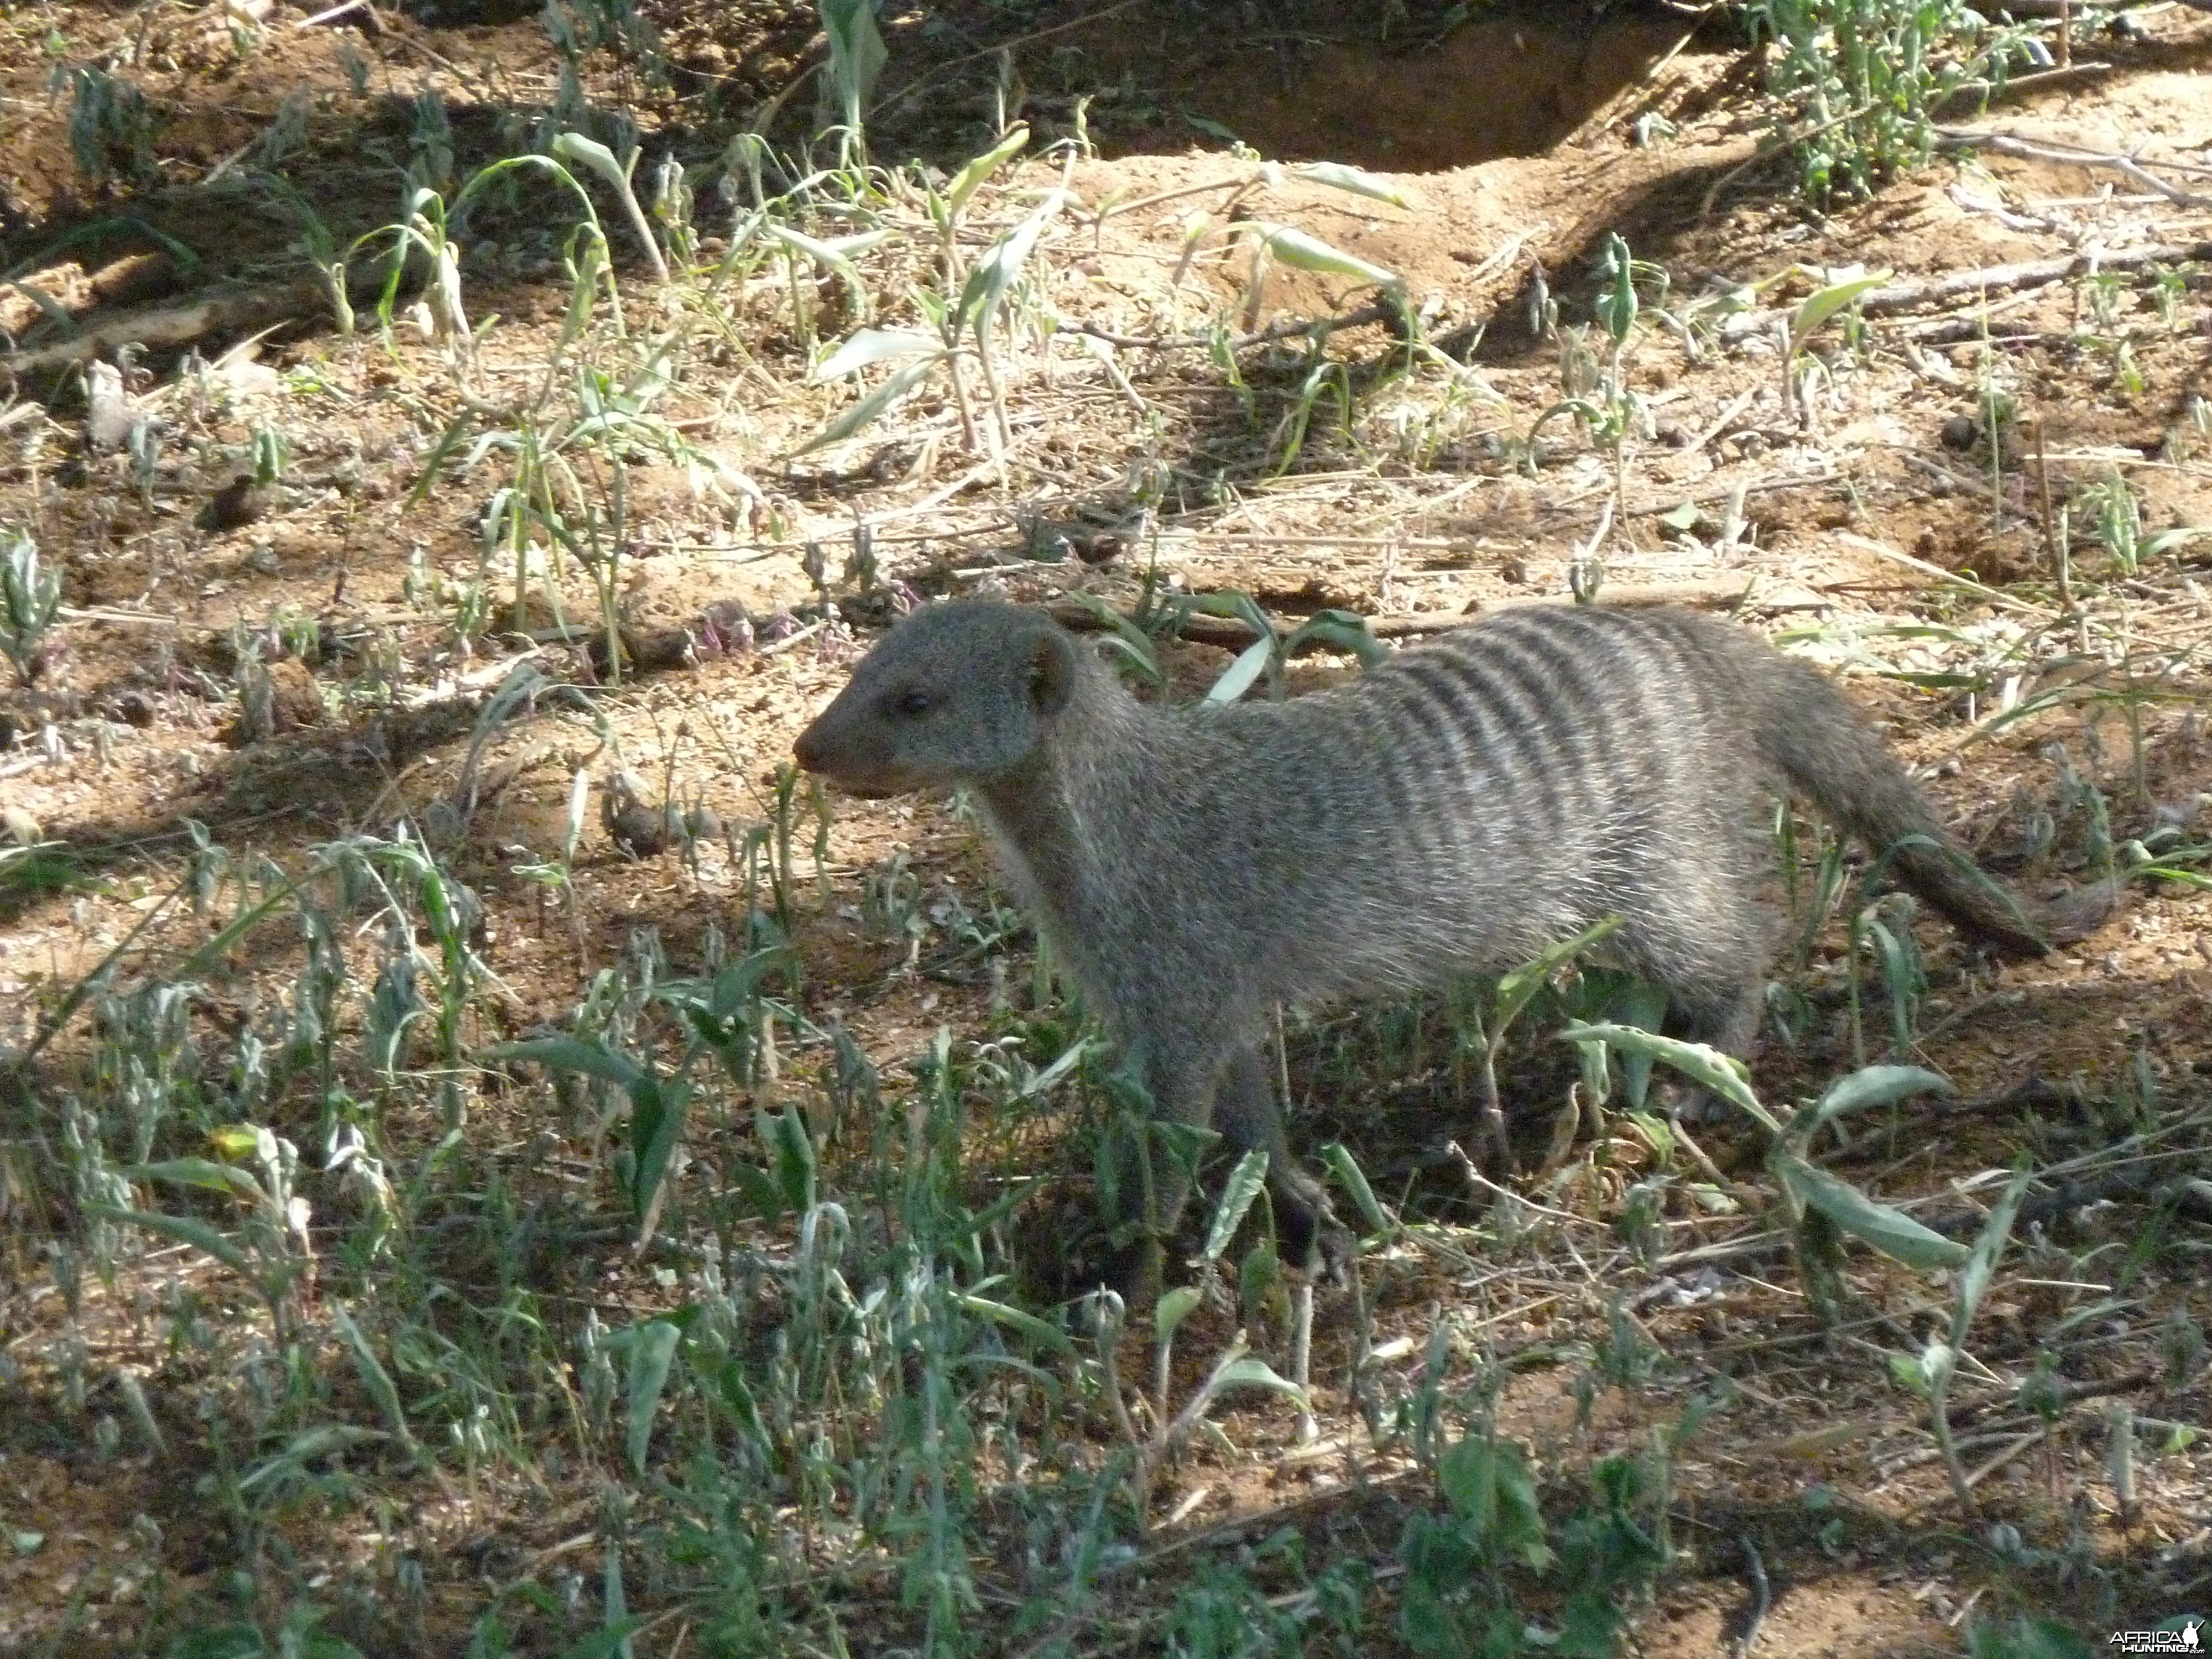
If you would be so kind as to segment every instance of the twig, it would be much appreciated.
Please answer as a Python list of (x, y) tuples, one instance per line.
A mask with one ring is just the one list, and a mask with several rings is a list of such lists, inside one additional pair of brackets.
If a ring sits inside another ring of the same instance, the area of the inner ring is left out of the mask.
[[(1399, 315), (1396, 307), (1380, 300), (1345, 313), (1316, 319), (1289, 319), (1230, 339), (1229, 349), (1238, 350), (1306, 335), (1389, 321)], [(1132, 337), (1117, 334), (1088, 323), (1059, 320), (1059, 331), (1097, 339), (1119, 349), (1160, 351), (1181, 349), (1210, 349), (1215, 343), (1210, 335)]]
[(2124, 153), (2095, 151), (2060, 143), (2033, 141), (2008, 132), (1984, 132), (1940, 128), (1936, 130), (1937, 148), (1947, 150), (1985, 150), (2020, 159), (2049, 161), (2088, 168), (2105, 168), (2118, 171), (2136, 183), (2177, 204), (2191, 207), (2212, 207), (2212, 198), (2166, 183)]
[(1994, 606), (2053, 623), (2061, 620), (2059, 614), (2045, 607), (2016, 599), (1971, 578), (1892, 548), (1881, 542), (1851, 532), (1838, 532), (1838, 538), (1850, 545), (1947, 584), (1965, 588)]
[(2212, 259), (2212, 242), (2158, 246), (2113, 252), (2087, 252), (1981, 268), (1923, 281), (1893, 284), (1870, 291), (1857, 302), (1864, 315), (1883, 315), (1974, 296), (1991, 289), (2012, 289), (2044, 286), (2100, 270), (2132, 270), (2159, 263), (2177, 264)]

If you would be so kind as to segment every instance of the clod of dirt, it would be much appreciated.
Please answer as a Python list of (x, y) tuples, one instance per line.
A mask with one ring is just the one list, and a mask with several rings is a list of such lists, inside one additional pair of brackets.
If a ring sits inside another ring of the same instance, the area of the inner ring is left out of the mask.
[(218, 532), (243, 527), (266, 515), (274, 502), (274, 491), (270, 486), (258, 482), (252, 474), (240, 474), (223, 485), (207, 502), (196, 521), (202, 529)]
[(611, 775), (603, 789), (601, 814), (603, 824), (617, 848), (630, 858), (643, 860), (664, 853), (684, 833), (678, 815), (671, 807), (649, 805), (643, 798), (643, 781), (629, 773)]
[(240, 746), (321, 724), (325, 713), (319, 690), (312, 673), (297, 659), (289, 659), (264, 666), (257, 664), (240, 677), (240, 714), (233, 730), (233, 740)]
[[(621, 636), (625, 672), (634, 674), (697, 666), (696, 644), (689, 630), (678, 628), (646, 631), (623, 630)], [(586, 650), (592, 672), (603, 681), (611, 677), (605, 638), (602, 635), (592, 639)]]

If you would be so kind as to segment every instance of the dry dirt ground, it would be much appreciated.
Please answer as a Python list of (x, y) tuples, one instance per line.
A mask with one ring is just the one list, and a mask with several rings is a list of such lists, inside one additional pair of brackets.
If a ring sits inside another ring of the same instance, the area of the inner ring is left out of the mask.
[[(21, 6), (0, 17), (0, 532), (34, 538), (64, 607), (0, 708), (0, 1653), (919, 1650), (911, 1528), (843, 1543), (776, 1510), (766, 1636), (702, 1601), (692, 1559), (652, 1542), (684, 1456), (735, 1445), (705, 1393), (673, 1387), (635, 1463), (620, 1409), (594, 1407), (587, 1334), (697, 1306), (702, 1265), (790, 1261), (791, 1222), (725, 1204), (733, 1167), (770, 1161), (753, 1109), (797, 1107), (819, 1144), (824, 1195), (872, 1206), (942, 1028), (1043, 1066), (1055, 1057), (1028, 945), (998, 908), (973, 823), (939, 801), (783, 803), (793, 945), (775, 1063), (701, 1108), (659, 1208), (641, 1228), (629, 1109), (485, 1064), (486, 1045), (573, 1027), (617, 967), (666, 978), (745, 939), (781, 767), (882, 621), (915, 597), (987, 589), (1129, 615), (1164, 594), (1242, 593), (1293, 626), (1324, 607), (1373, 617), (1377, 633), (1566, 593), (1585, 547), (1601, 599), (1735, 615), (1849, 677), (1963, 834), (2033, 888), (2163, 857), (2119, 915), (2040, 963), (1972, 963), (1936, 922), (1905, 1053), (1957, 1092), (1823, 1142), (1844, 1179), (1970, 1239), (2006, 1172), (2034, 1185), (1953, 1384), (1950, 1414), (1975, 1512), (1964, 1511), (1895, 1358), (1947, 1331), (1956, 1286), (1855, 1246), (1817, 1317), (1759, 1174), (1765, 1137), (1618, 1115), (1504, 1191), (1446, 1145), (1476, 1143), (1412, 1015), (1292, 1011), (1288, 1078), (1302, 1146), (1340, 1140), (1419, 1231), (1370, 1239), (1358, 1301), (1324, 1287), (1312, 1360), (1319, 1441), (1270, 1395), (1239, 1395), (1160, 1476), (1096, 1595), (1017, 1620), (1066, 1577), (1045, 1487), (993, 1419), (972, 1457), (960, 1651), (1276, 1651), (1262, 1613), (1312, 1615), (1313, 1651), (1411, 1651), (1397, 1632), (1407, 1516), (1436, 1505), (1417, 1436), (1376, 1432), (1360, 1400), (1476, 1399), (1571, 1510), (1593, 1458), (1644, 1452), (1699, 1396), (1727, 1397), (1671, 1456), (1672, 1562), (1632, 1608), (1632, 1650), (1661, 1656), (1964, 1651), (2041, 1615), (2101, 1647), (2109, 1632), (2212, 1607), (2212, 951), (2190, 873), (2212, 831), (2212, 16), (2149, 7), (2124, 33), (2084, 26), (2070, 70), (1955, 114), (2041, 153), (1965, 148), (1865, 199), (1809, 208), (1772, 155), (1755, 71), (1728, 27), (1628, 7), (892, 6), (874, 156), (922, 156), (939, 184), (1017, 118), (1026, 152), (974, 197), (963, 234), (939, 239), (913, 173), (824, 206), (817, 182), (789, 222), (821, 240), (884, 229), (844, 264), (782, 247), (714, 286), (752, 202), (736, 133), (768, 133), (769, 192), (792, 185), (825, 76), (812, 8), (750, 1), (629, 15), (566, 83), (562, 55), (531, 9)], [(533, 174), (487, 189), (453, 268), (473, 338), (418, 301), (420, 259), (380, 331), (378, 290), (409, 163), (449, 198), (562, 118), (689, 167), (699, 240), (658, 284), (602, 180), (614, 270), (568, 331), (575, 201)], [(425, 848), (480, 905), (450, 1049), (432, 1010), (380, 1073), (359, 1060), (398, 956), (443, 985), (436, 930), (368, 905), (331, 948), (346, 1060), (253, 1073), (255, 1046), (297, 1037), (303, 924), (281, 898), (330, 847)], [(917, 292), (1063, 191), (1000, 322), (994, 396), (971, 358), (848, 437), (808, 447), (860, 395), (809, 365), (856, 328), (921, 326)], [(985, 1203), (1024, 1170), (1054, 1177), (993, 1239), (993, 1291), (1049, 1321), (1088, 1158), (1034, 1101), (987, 1103), (979, 1069), (962, 1181)], [(1864, 985), (1866, 1042), (1887, 1051), (1878, 954), (1835, 921), (1788, 962), (1755, 1068), (1772, 1102), (1808, 1099), (1852, 1065), (1846, 987)], [(248, 1208), (146, 1175), (153, 1158), (254, 1168), (225, 1124), (264, 1124), (299, 1150), (293, 1276), (263, 1302), (209, 1237), (244, 1238)], [(561, 450), (546, 489), (616, 526), (526, 585), (487, 518), (516, 482), (519, 434)], [(1245, 221), (1289, 226), (1400, 276), (1434, 350), (1413, 351), (1364, 311), (1372, 288), (1279, 259), (1258, 280)], [(581, 399), (629, 394), (656, 331), (661, 427), (627, 461), (593, 448)], [(676, 847), (657, 809), (618, 846), (597, 803), (625, 767), (721, 827)], [(1220, 616), (1161, 641), (1171, 696), (1191, 697), (1229, 665), (1242, 625)], [(1644, 312), (1615, 355), (1591, 303), (1609, 233), (1638, 260)], [(1178, 1336), (1173, 1399), (1187, 1398), (1240, 1323), (1235, 1294), (1209, 1299)], [(1567, 1078), (1536, 1034), (1509, 1067), (1511, 1103), (1538, 1146)], [(1796, 307), (1850, 268), (1878, 276), (1862, 314), (1789, 338)], [(1115, 1440), (1094, 1367), (1055, 1471), (1101, 1468)], [(1364, 1560), (1353, 1638), (1316, 1616), (1303, 1582)], [(143, 96), (100, 131), (70, 75), (98, 66)], [(179, 1074), (130, 1077), (140, 1014), (171, 1032)], [(891, 1127), (851, 1121), (849, 1061), (879, 1071)], [(1196, 1589), (1237, 1581), (1262, 1594), (1194, 1635)], [(343, 334), (316, 264), (355, 246)], [(197, 1221), (165, 1236), (102, 1222), (101, 1203)], [(1390, 199), (1257, 159), (1370, 170)], [(1617, 448), (1558, 404), (1615, 398)], [(583, 641), (617, 605), (634, 660)], [(1149, 1344), (1123, 1339), (1123, 1379), (1149, 1380)]]

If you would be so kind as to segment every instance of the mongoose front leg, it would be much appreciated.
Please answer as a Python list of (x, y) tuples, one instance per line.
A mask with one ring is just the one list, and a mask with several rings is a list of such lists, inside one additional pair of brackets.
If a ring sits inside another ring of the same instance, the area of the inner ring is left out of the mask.
[(1215, 1122), (1225, 1139), (1240, 1152), (1256, 1150), (1267, 1154), (1269, 1183), (1285, 1263), (1305, 1272), (1323, 1265), (1333, 1273), (1349, 1257), (1350, 1235), (1337, 1223), (1322, 1188), (1300, 1167), (1289, 1147), (1267, 1062), (1260, 1047), (1249, 1045), (1234, 1052), (1224, 1069), (1215, 1095)]

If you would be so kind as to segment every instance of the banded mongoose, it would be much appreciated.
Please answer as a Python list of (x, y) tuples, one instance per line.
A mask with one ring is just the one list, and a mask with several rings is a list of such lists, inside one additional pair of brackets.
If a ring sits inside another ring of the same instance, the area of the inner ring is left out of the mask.
[[(1791, 787), (1875, 849), (1894, 848), (1890, 871), (1978, 944), (2029, 955), (2094, 926), (2109, 896), (2034, 915), (1973, 866), (1868, 722), (1826, 678), (1735, 626), (1684, 611), (1546, 605), (1508, 610), (1395, 656), (1352, 681), (1290, 700), (1177, 709), (1139, 702), (1104, 661), (1038, 611), (980, 599), (928, 605), (902, 621), (858, 665), (849, 684), (794, 743), (800, 766), (862, 796), (963, 785), (972, 793), (1016, 892), (1146, 1086), (1158, 1114), (1219, 1130), (1233, 1147), (1264, 1150), (1288, 1261), (1306, 1264), (1317, 1241), (1341, 1248), (1323, 1193), (1291, 1157), (1263, 1056), (1273, 1006), (1361, 993), (1437, 988), (1454, 975), (1506, 970), (1608, 915), (1622, 918), (1607, 946), (1668, 994), (1671, 1031), (1741, 1055), (1759, 1019), (1772, 921), (1759, 891), (1772, 864), (1760, 809), (1777, 784)], [(1177, 1181), (1157, 1205), (1170, 1226), (1184, 1195)]]

